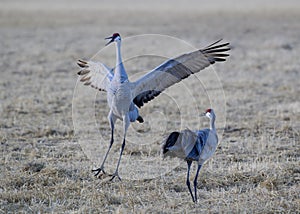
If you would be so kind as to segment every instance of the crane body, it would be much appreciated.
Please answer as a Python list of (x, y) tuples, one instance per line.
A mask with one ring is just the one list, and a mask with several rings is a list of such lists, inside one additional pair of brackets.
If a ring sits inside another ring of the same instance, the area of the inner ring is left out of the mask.
[[(218, 143), (218, 138), (215, 126), (215, 119), (216, 117), (213, 109), (208, 109), (201, 115), (210, 118), (210, 129), (205, 129), (193, 131), (189, 129), (186, 129), (180, 132), (173, 132), (163, 141), (162, 146), (162, 152), (164, 157), (175, 157), (180, 158), (186, 161), (188, 166), (186, 183), (193, 201), (197, 203), (197, 180), (199, 172), (203, 164), (215, 153)], [(194, 196), (192, 192), (189, 179), (190, 175), (190, 169), (192, 162), (197, 162), (198, 165), (196, 174), (194, 180)]]

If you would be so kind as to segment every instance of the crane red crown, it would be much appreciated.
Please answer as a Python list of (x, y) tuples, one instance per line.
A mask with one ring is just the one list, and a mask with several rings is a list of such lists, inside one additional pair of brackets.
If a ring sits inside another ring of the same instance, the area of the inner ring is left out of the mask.
[(211, 112), (211, 109), (207, 109), (206, 112)]
[(113, 38), (115, 38), (121, 35), (118, 34), (120, 33), (115, 33), (111, 36), (113, 36)]

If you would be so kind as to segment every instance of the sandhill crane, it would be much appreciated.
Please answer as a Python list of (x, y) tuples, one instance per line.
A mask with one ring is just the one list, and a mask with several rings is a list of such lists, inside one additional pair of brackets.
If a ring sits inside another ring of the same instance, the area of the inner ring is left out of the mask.
[[(210, 118), (210, 128), (201, 130), (193, 131), (186, 129), (180, 132), (173, 132), (163, 141), (162, 146), (162, 152), (164, 157), (170, 156), (171, 157), (177, 157), (183, 159), (187, 162), (188, 169), (187, 170), (187, 176), (186, 185), (187, 185), (192, 198), (193, 202), (197, 202), (197, 180), (199, 172), (201, 168), (205, 161), (209, 159), (214, 153), (217, 147), (218, 143), (218, 138), (214, 122), (216, 117), (213, 109), (208, 109), (201, 115)], [(189, 179), (190, 175), (190, 168), (193, 161), (198, 161), (198, 166), (197, 171), (194, 180), (194, 189), (195, 195), (194, 197), (191, 188)]]
[(143, 76), (133, 83), (129, 81), (122, 61), (121, 52), (121, 36), (117, 32), (105, 39), (110, 39), (106, 45), (116, 42), (116, 66), (112, 69), (100, 62), (78, 60), (77, 64), (82, 68), (78, 73), (81, 77), (80, 81), (84, 82), (84, 85), (90, 85), (98, 90), (107, 92), (107, 101), (110, 108), (108, 118), (111, 130), (111, 138), (109, 147), (99, 168), (92, 170), (97, 177), (101, 172), (105, 175), (104, 164), (114, 141), (114, 125), (117, 119), (123, 120), (123, 142), (120, 151), (119, 158), (116, 169), (111, 179), (112, 181), (115, 177), (119, 178), (118, 171), (121, 158), (125, 145), (125, 141), (127, 130), (131, 122), (137, 121), (142, 123), (143, 119), (139, 114), (138, 108), (142, 107), (146, 103), (158, 96), (162, 91), (192, 74), (196, 73), (214, 63), (225, 61), (229, 54), (225, 53), (230, 50), (229, 43), (218, 44), (221, 40), (210, 45), (205, 48), (181, 55), (173, 59), (168, 60)]

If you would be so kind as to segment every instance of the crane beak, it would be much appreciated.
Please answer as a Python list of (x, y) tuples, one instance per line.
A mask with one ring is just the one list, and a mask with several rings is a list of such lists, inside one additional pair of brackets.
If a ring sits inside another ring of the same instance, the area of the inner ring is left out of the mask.
[(111, 37), (104, 38), (107, 40), (110, 39), (110, 41), (104, 45), (106, 46), (113, 42), (114, 40), (112, 35)]
[(206, 116), (206, 112), (203, 113), (199, 115), (202, 116), (200, 117)]

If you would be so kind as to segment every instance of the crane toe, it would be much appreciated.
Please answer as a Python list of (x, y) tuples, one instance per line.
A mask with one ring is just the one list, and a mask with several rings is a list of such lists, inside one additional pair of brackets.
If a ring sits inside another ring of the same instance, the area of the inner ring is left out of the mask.
[(112, 181), (116, 178), (118, 178), (119, 181), (121, 181), (121, 179), (118, 173), (119, 172), (115, 172), (115, 173), (110, 176), (112, 176), (110, 180), (111, 181)]
[(96, 169), (93, 169), (92, 172), (96, 172), (95, 174), (96, 178), (101, 172), (104, 174), (106, 174), (105, 170), (104, 172), (104, 167), (102, 166)]

